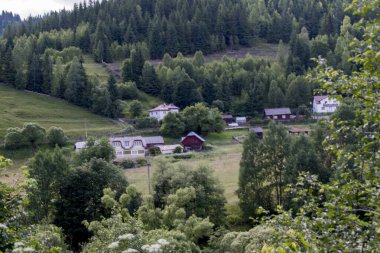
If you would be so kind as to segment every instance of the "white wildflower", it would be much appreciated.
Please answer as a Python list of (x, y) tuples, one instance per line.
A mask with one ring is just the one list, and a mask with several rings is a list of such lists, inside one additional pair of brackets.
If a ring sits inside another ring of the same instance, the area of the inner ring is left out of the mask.
[(125, 240), (126, 239), (131, 240), (135, 238), (135, 235), (133, 234), (129, 234), (131, 233), (127, 234), (121, 235), (117, 238), (120, 240)]
[(144, 245), (140, 248), (145, 251), (146, 250), (151, 246), (148, 245)]
[(164, 246), (170, 244), (166, 239), (159, 239), (157, 242), (162, 245)]
[(1, 223), (0, 224), (0, 229), (7, 229), (7, 226), (5, 224)]
[(23, 252), (34, 252), (35, 250), (35, 249), (31, 247), (27, 247), (23, 249)]
[(23, 248), (14, 248), (12, 251), (12, 253), (17, 253), (18, 252), (22, 253), (23, 252)]
[(138, 253), (138, 250), (130, 248), (129, 248), (126, 250), (121, 252), (124, 253)]
[(24, 246), (24, 243), (23, 242), (16, 242), (14, 245), (15, 249), (16, 248)]
[(148, 248), (148, 252), (152, 253), (156, 253), (161, 252), (161, 245), (159, 244), (153, 244)]
[(119, 245), (119, 241), (115, 241), (117, 242), (113, 242), (110, 244), (108, 246), (109, 249), (114, 249), (118, 247)]

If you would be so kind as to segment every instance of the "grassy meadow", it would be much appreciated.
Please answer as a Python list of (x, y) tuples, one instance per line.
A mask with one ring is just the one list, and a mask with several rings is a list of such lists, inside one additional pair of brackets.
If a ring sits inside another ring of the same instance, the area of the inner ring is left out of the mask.
[(0, 112), (1, 116), (0, 125), (0, 138), (2, 139), (6, 133), (6, 129), (10, 127), (21, 127), (26, 122), (35, 122), (46, 128), (53, 126), (62, 127), (67, 135), (76, 136), (85, 134), (85, 125), (87, 124), (88, 133), (97, 133), (95, 134), (108, 133), (120, 130), (122, 126), (110, 120), (94, 114), (84, 109), (59, 99), (54, 98), (47, 96), (17, 90), (6, 86), (0, 85)]

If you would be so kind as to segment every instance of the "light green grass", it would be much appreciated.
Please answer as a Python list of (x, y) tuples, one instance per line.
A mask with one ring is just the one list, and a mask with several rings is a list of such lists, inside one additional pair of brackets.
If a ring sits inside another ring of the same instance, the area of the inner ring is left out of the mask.
[(88, 55), (84, 55), (83, 58), (84, 61), (83, 66), (87, 75), (87, 76), (96, 78), (101, 82), (99, 83), (103, 84), (107, 83), (108, 77), (109, 79), (109, 74), (105, 68), (100, 64), (95, 62), (92, 56)]
[(205, 137), (206, 143), (213, 145), (228, 144), (232, 143), (233, 141), (232, 137), (233, 138), (235, 136), (248, 135), (249, 131), (248, 128), (246, 129), (240, 129), (224, 131), (220, 133), (211, 133), (209, 134)]
[(46, 128), (53, 126), (61, 127), (65, 131), (66, 135), (76, 136), (85, 134), (85, 122), (87, 122), (88, 133), (97, 133), (95, 134), (108, 133), (120, 130), (122, 126), (110, 120), (94, 114), (82, 108), (70, 104), (62, 100), (50, 97), (22, 91), (17, 90), (6, 86), (0, 85), (0, 113), (1, 117), (0, 124), (0, 139), (4, 136), (8, 127), (21, 127), (26, 122), (35, 122)]
[[(225, 145), (216, 147), (213, 151), (198, 153), (196, 153), (192, 159), (188, 160), (175, 162), (175, 164), (184, 164), (195, 168), (200, 165), (207, 165), (214, 170), (214, 175), (217, 177), (225, 191), (224, 194), (229, 204), (236, 204), (238, 200), (236, 193), (235, 193), (238, 187), (239, 167), (242, 151), (242, 145)], [(128, 180), (131, 184), (135, 184), (137, 188), (145, 194), (148, 192), (147, 181), (147, 166), (138, 168), (125, 170), (125, 174)], [(156, 162), (158, 158), (152, 158), (151, 176), (153, 175), (156, 167)]]

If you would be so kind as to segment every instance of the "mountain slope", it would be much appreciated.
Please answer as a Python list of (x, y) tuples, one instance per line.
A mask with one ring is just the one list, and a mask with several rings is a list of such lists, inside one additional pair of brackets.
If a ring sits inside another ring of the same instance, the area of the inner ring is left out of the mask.
[(63, 128), (67, 135), (84, 135), (85, 133), (86, 124), (89, 133), (107, 133), (120, 130), (122, 127), (112, 121), (99, 116), (77, 106), (72, 105), (62, 100), (42, 95), (21, 91), (1, 85), (0, 86), (0, 112), (1, 116), (0, 127), (0, 137), (4, 136), (8, 127), (20, 127), (26, 122), (36, 122), (47, 128), (51, 126), (58, 126)]

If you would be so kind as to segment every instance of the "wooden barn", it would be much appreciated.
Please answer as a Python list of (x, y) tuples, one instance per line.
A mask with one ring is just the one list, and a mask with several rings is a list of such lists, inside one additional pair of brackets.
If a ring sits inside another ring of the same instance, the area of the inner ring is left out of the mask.
[(226, 122), (226, 124), (232, 123), (234, 121), (234, 117), (231, 115), (222, 115), (222, 119)]
[(292, 115), (290, 109), (288, 108), (267, 108), (269, 109), (264, 109), (266, 119), (270, 119), (277, 122), (286, 122), (291, 120), (292, 119)]
[(194, 132), (190, 132), (187, 136), (183, 137), (182, 136), (181, 143), (184, 148), (184, 151), (201, 151), (205, 142), (205, 140), (197, 134)]

